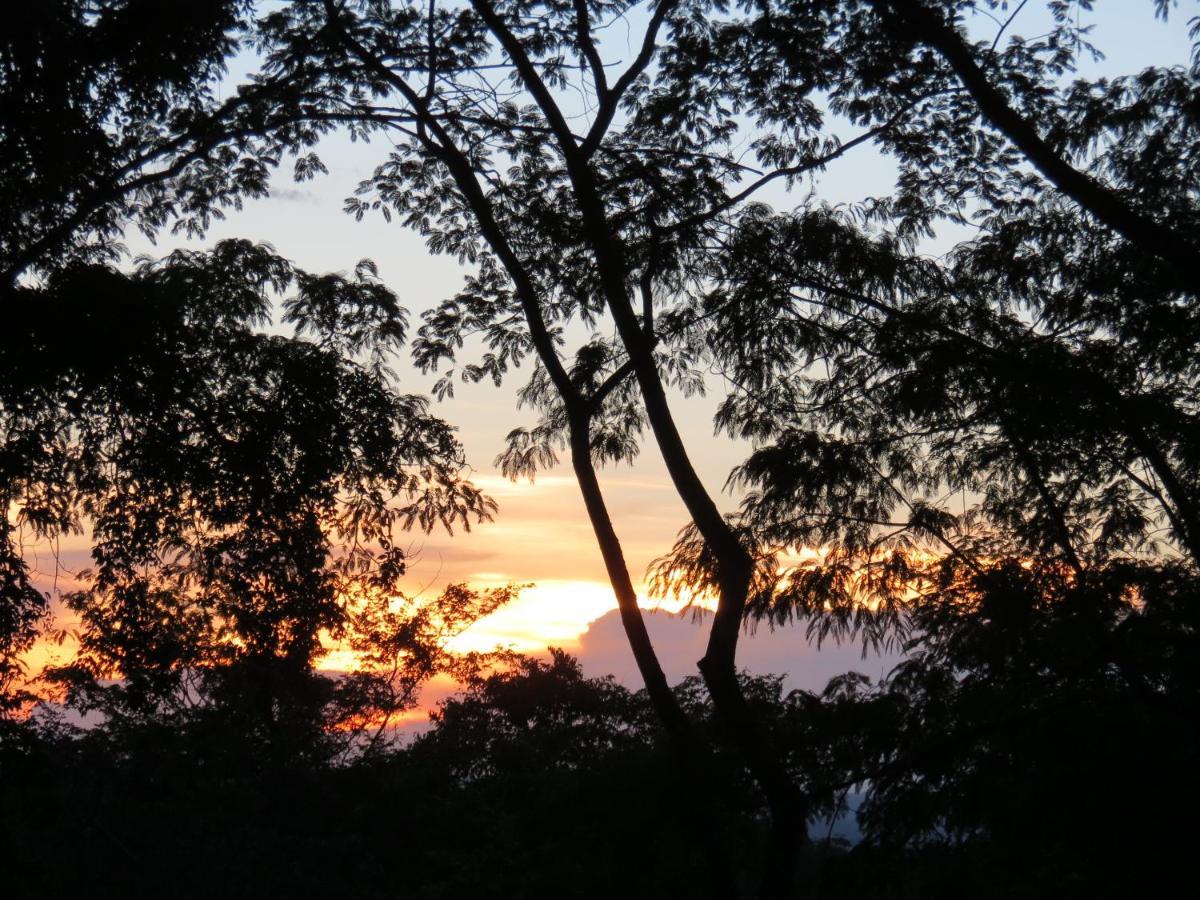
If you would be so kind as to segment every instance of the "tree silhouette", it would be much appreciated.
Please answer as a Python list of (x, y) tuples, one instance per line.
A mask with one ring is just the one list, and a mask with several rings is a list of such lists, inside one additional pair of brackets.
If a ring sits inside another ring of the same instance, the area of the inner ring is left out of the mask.
[[(397, 597), (407, 561), (396, 535), (401, 529), (463, 526), (490, 517), (495, 506), (461, 477), (463, 454), (448, 425), (427, 414), (424, 399), (398, 394), (384, 365), (385, 354), (404, 339), (405, 313), (364, 262), (352, 277), (309, 275), (260, 245), (226, 240), (207, 252), (178, 252), (160, 261), (143, 261), (133, 274), (83, 264), (57, 272), (38, 287), (22, 287), (0, 353), (10, 377), (0, 406), (10, 454), (3, 481), (20, 523), (43, 537), (90, 527), (96, 567), (87, 589), (66, 598), (82, 621), (80, 655), (67, 674), (122, 678), (121, 685), (104, 689), (136, 707), (183, 702), (189, 692), (234, 691), (245, 708), (251, 687), (261, 688), (259, 718), (268, 723), (298, 683), (311, 682), (322, 633), (340, 636), (381, 597)], [(374, 613), (370, 623), (379, 641), (393, 641), (388, 666), (444, 627), (451, 631), (506, 598), (505, 591), (481, 596), (455, 589), (443, 598), (440, 622)], [(281, 306), (298, 335), (289, 338), (263, 332), (273, 292), (288, 292)], [(411, 703), (412, 684), (391, 700)], [(429, 658), (418, 667), (427, 678), (437, 667)]]
[[(462, 291), (425, 315), (414, 340), (417, 361), (449, 395), (456, 379), (501, 381), (526, 359), (536, 363), (520, 397), (538, 420), (512, 432), (498, 464), (514, 478), (570, 458), (648, 695), (682, 765), (720, 892), (735, 892), (718, 816), (730, 775), (685, 696), (669, 688), (646, 630), (596, 468), (635, 457), (648, 430), (691, 521), (655, 573), (659, 590), (710, 591), (718, 601), (700, 670), (722, 727), (765, 798), (771, 822), (761, 893), (789, 897), (810, 817), (839, 807), (849, 786), (872, 786), (863, 818), (884, 866), (960, 861), (974, 874), (998, 870), (973, 854), (988, 841), (1082, 873), (1091, 863), (1079, 844), (1035, 841), (1012, 817), (1057, 778), (1070, 804), (1086, 793), (1070, 777), (1071, 729), (1144, 728), (1148, 747), (1194, 747), (1194, 709), (1190, 599), (1200, 558), (1196, 407), (1196, 64), (1092, 81), (1074, 77), (1088, 38), (1068, 3), (1048, 2), (1049, 31), (1027, 41), (1000, 0), (792, 0), (736, 6), (700, 1), (440, 4), (298, 0), (260, 15), (237, 3), (203, 8), (177, 50), (132, 66), (144, 5), (113, 1), (90, 10), (65, 2), (25, 16), (3, 52), (19, 140), (5, 157), (4, 301), (18, 327), (5, 345), (3, 496), (43, 535), (97, 522), (97, 578), (72, 601), (87, 623), (81, 666), (62, 676), (77, 694), (128, 716), (194, 700), (246, 713), (244, 734), (296, 727), (283, 745), (314, 746), (335, 722), (387, 717), (415, 680), (321, 682), (310, 671), (320, 632), (347, 629), (356, 610), (374, 664), (403, 656), (418, 674), (440, 667), (436, 623), (353, 594), (359, 584), (389, 593), (404, 565), (391, 526), (474, 521), (490, 510), (458, 476), (458, 447), (420, 401), (395, 395), (382, 363), (403, 338), (404, 316), (367, 266), (350, 277), (303, 274), (264, 249), (237, 242), (118, 273), (101, 265), (124, 224), (201, 230), (221, 207), (263, 192), (270, 169), (293, 152), (299, 178), (321, 171), (308, 147), (333, 126), (389, 138), (391, 150), (347, 208), (359, 217), (378, 210), (473, 267)], [(901, 646), (910, 661), (878, 688), (850, 676), (780, 713), (735, 668), (745, 622), (799, 619), (817, 635)], [(725, 388), (716, 426), (755, 447), (733, 476), (744, 502), (725, 516), (694, 468), (669, 400), (718, 382)], [(895, 191), (834, 209), (810, 197), (788, 212), (758, 202), (770, 186), (793, 186), (870, 143), (896, 164)], [(4, 520), (5, 660), (29, 644), (41, 607)], [(224, 103), (212, 89), (236, 40), (260, 49), (262, 68)], [(69, 133), (97, 149), (98, 169), (64, 167), (50, 97), (72, 97)], [(254, 330), (275, 290), (301, 334), (289, 341)], [(1051, 776), (1016, 789), (1012, 768), (1042, 742)], [(451, 624), (499, 600), (456, 589), (443, 600)], [(499, 694), (446, 712), (478, 714), (508, 728)], [(938, 258), (927, 250), (948, 223), (974, 233)], [(77, 70), (62, 64), (54, 32), (92, 53)], [(996, 16), (987, 40), (973, 41), (965, 17), (979, 11)], [(60, 308), (82, 331), (54, 333), (38, 315)], [(627, 51), (610, 35), (630, 21), (641, 30)], [(1081, 767), (1094, 780), (1116, 757), (1099, 753)], [(129, 309), (138, 331), (110, 328), (113, 309)], [(553, 701), (536, 730), (556, 747)], [(1142, 812), (1136, 787), (1111, 807)], [(549, 680), (580, 680), (556, 657)], [(95, 678), (119, 670), (127, 681), (110, 689)], [(959, 800), (962, 791), (988, 798), (982, 811)], [(791, 566), (786, 552), (819, 548)]]
[[(787, 895), (808, 806), (753, 716), (736, 680), (735, 651), (746, 612), (789, 607), (829, 626), (824, 607), (884, 632), (903, 617), (902, 602), (922, 577), (911, 553), (932, 546), (971, 562), (994, 540), (1011, 553), (1051, 554), (1077, 573), (1093, 562), (1077, 545), (1094, 537), (1097, 558), (1142, 550), (1162, 523), (1172, 544), (1191, 552), (1190, 429), (1180, 429), (1195, 390), (1185, 366), (1151, 372), (1164, 343), (1121, 361), (1111, 330), (1135, 334), (1144, 317), (1123, 319), (1123, 281), (1097, 284), (1093, 260), (1122, 259), (1120, 272), (1152, 275), (1132, 291), (1184, 332), (1194, 309), (1183, 269), (1195, 206), (1183, 88), (1196, 74), (1167, 69), (1127, 82), (1059, 86), (1085, 36), (1060, 4), (1051, 4), (1054, 31), (1043, 41), (1006, 40), (1003, 20), (990, 49), (971, 48), (950, 18), (976, 5), (838, 2), (757, 5), (737, 14), (702, 3), (653, 3), (630, 61), (608, 66), (603, 32), (626, 5), (490, 3), (463, 6), (299, 3), (269, 21), (273, 70), (311, 66), (321, 71), (329, 106), (391, 135), (397, 147), (348, 208), (359, 215), (379, 208), (428, 236), (430, 248), (477, 263), (464, 291), (427, 316), (417, 342), (418, 361), (430, 370), (455, 360), (468, 334), (483, 334), (488, 350), (462, 377), (499, 380), (528, 354), (540, 363), (522, 398), (544, 415), (535, 428), (514, 430), (501, 463), (510, 475), (526, 474), (568, 448), (642, 674), (680, 748), (693, 745), (639, 621), (630, 578), (593, 472), (596, 463), (631, 458), (648, 428), (692, 521), (662, 581), (710, 589), (719, 600), (701, 672), (771, 807), (777, 830), (764, 892)], [(754, 491), (740, 523), (726, 520), (696, 473), (669, 407), (667, 388), (697, 390), (714, 362), (735, 386), (718, 423), (735, 434), (769, 442), (738, 473)], [(814, 205), (776, 220), (750, 202), (769, 183), (795, 181), (870, 141), (895, 155), (899, 166), (896, 196), (862, 203), (846, 222)], [(970, 217), (982, 224), (982, 237), (957, 249), (946, 266), (922, 265), (915, 243), (944, 221)], [(830, 564), (774, 577), (776, 548), (824, 538), (839, 541)], [(974, 533), (939, 497), (984, 491)], [(1150, 151), (1177, 175), (1156, 181), (1131, 160)], [(861, 129), (850, 138), (834, 136), (818, 100)], [(574, 320), (593, 332), (572, 354), (560, 349)], [(1030, 268), (1004, 267), (1015, 241)], [(890, 234), (876, 240), (859, 234), (854, 219)], [(875, 616), (863, 599), (885, 600)]]
[[(752, 208), (719, 252), (711, 291), (680, 316), (679, 328), (710, 349), (724, 376), (737, 386), (717, 416), (720, 427), (761, 444), (733, 477), (748, 489), (743, 524), (762, 546), (830, 544), (837, 549), (824, 571), (808, 564), (789, 587), (770, 586), (774, 571), (765, 571), (755, 609), (763, 614), (775, 590), (817, 614), (833, 595), (840, 619), (872, 620), (858, 601), (871, 595), (893, 614), (906, 602), (913, 551), (952, 555), (969, 568), (1009, 555), (1055, 560), (1076, 575), (1136, 556), (1155, 564), (1160, 555), (1198, 559), (1193, 539), (1196, 374), (1188, 349), (1197, 341), (1194, 294), (1175, 257), (1168, 259), (1114, 226), (1056, 182), (1031, 176), (1021, 155), (979, 128), (978, 91), (958, 92), (943, 83), (958, 76), (921, 47), (930, 41), (967, 46), (949, 26), (898, 29), (876, 6), (929, 10), (919, 4), (844, 4), (826, 24), (850, 73), (833, 105), (863, 123), (892, 122), (879, 138), (900, 159), (900, 193), (887, 203), (842, 210), (813, 207), (783, 216)], [(1186, 239), (1195, 213), (1195, 183), (1183, 135), (1196, 127), (1190, 112), (1177, 106), (1196, 70), (1150, 69), (1135, 78), (1057, 85), (1084, 36), (1063, 16), (1043, 45), (1014, 40), (1003, 55), (987, 44), (975, 48), (1022, 103), (1027, 126), (1050, 132), (1093, 187)], [(910, 236), (945, 214), (964, 219), (972, 204), (981, 231), (938, 261), (913, 250)], [(704, 543), (688, 534), (663, 568), (705, 582)], [(766, 57), (786, 73), (784, 25)], [(883, 238), (865, 230), (882, 222), (896, 224)], [(885, 50), (893, 65), (878, 67)]]
[[(207, 0), (179, 11), (145, 0), (50, 0), (13, 9), (0, 42), (0, 107), (5, 125), (0, 135), (0, 290), (7, 292), (21, 277), (82, 261), (107, 261), (120, 253), (119, 237), (131, 225), (151, 234), (167, 226), (197, 236), (229, 206), (237, 207), (243, 198), (265, 196), (271, 170), (279, 164), (281, 145), (298, 152), (329, 126), (307, 104), (303, 79), (292, 73), (273, 79), (248, 79), (231, 92), (220, 87), (230, 58), (252, 44), (255, 21), (252, 4), (241, 0)], [(307, 157), (297, 162), (297, 175), (310, 175), (321, 170)]]
[[(230, 96), (218, 83), (255, 24), (252, 7), (241, 2), (206, 2), (180, 15), (134, 0), (88, 3), (58, 1), (17, 10), (0, 46), (4, 119), (0, 188), (5, 208), (0, 251), (5, 329), (1, 339), (0, 566), (4, 572), (0, 646), (0, 691), (10, 712), (24, 700), (18, 656), (36, 640), (47, 610), (19, 550), (26, 530), (43, 539), (90, 528), (97, 567), (87, 589), (67, 598), (83, 621), (80, 659), (57, 677), (95, 694), (95, 677), (120, 673), (123, 683), (100, 692), (145, 712), (161, 702), (194, 701), (198, 675), (245, 701), (256, 684), (264, 716), (290, 689), (331, 698), (311, 670), (322, 633), (346, 635), (389, 676), (362, 674), (340, 681), (331, 710), (356, 697), (396, 708), (412, 702), (417, 683), (452, 662), (439, 648), (450, 633), (510, 596), (452, 588), (428, 610), (379, 608), (379, 595), (395, 592), (406, 563), (394, 529), (463, 525), (491, 516), (493, 505), (460, 476), (463, 455), (448, 425), (428, 415), (423, 399), (399, 394), (385, 362), (405, 340), (407, 316), (365, 260), (351, 276), (306, 274), (264, 246), (229, 240), (204, 253), (180, 252), (123, 274), (108, 265), (122, 253), (118, 238), (131, 225), (151, 234), (167, 225), (198, 234), (224, 208), (263, 193), (282, 146), (301, 147), (327, 126), (305, 112), (302, 78), (250, 79)], [(266, 334), (273, 302), (281, 297), (292, 339)], [(298, 176), (319, 171), (319, 162), (297, 161)]]

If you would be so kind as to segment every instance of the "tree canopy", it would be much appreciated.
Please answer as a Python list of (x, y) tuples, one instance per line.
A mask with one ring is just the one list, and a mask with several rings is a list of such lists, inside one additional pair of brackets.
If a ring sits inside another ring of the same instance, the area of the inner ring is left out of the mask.
[[(656, 446), (690, 519), (653, 573), (658, 590), (711, 594), (717, 603), (700, 672), (727, 741), (761, 790), (770, 819), (762, 894), (789, 897), (808, 821), (850, 785), (873, 786), (863, 817), (882, 847), (1004, 839), (1013, 761), (1042, 740), (1059, 779), (1071, 731), (1044, 726), (1050, 716), (1088, 733), (1133, 722), (1153, 747), (1195, 747), (1194, 598), (1200, 554), (1200, 422), (1197, 407), (1198, 52), (1188, 62), (1105, 78), (1082, 78), (1090, 1), (848, 0), (461, 3), (298, 0), (267, 10), (216, 2), (175, 23), (188, 37), (168, 53), (129, 55), (152, 20), (137, 2), (48, 5), (2, 46), (14, 127), (5, 131), (5, 314), (15, 323), (0, 400), (2, 500), (44, 535), (96, 522), (95, 586), (72, 599), (90, 629), (81, 661), (93, 677), (120, 669), (127, 697), (179, 684), (201, 653), (252, 666), (234, 691), (271, 681), (251, 664), (266, 659), (309, 673), (320, 633), (344, 627), (359, 583), (394, 592), (403, 564), (391, 527), (477, 522), (491, 507), (460, 475), (461, 457), (448, 428), (391, 386), (385, 360), (406, 338), (406, 317), (369, 265), (348, 276), (313, 276), (243, 241), (117, 271), (109, 263), (121, 227), (202, 229), (221, 208), (266, 191), (270, 170), (292, 153), (301, 179), (322, 171), (312, 146), (333, 127), (387, 140), (377, 168), (345, 208), (398, 221), (468, 268), (462, 290), (422, 316), (411, 349), (443, 398), (458, 380), (501, 382), (532, 361), (520, 398), (535, 420), (512, 432), (496, 464), (511, 477), (531, 475), (568, 453), (649, 698), (684, 772), (720, 805), (726, 773), (708, 732), (662, 674), (596, 469)], [(800, 618), (814, 635), (900, 647), (909, 659), (879, 687), (846, 678), (808, 707), (810, 724), (781, 730), (736, 671), (743, 626)], [(676, 396), (718, 390), (717, 434), (751, 446), (729, 479), (740, 499), (731, 513), (699, 476), (677, 420)], [(4, 519), (5, 652), (28, 646), (41, 608)], [(883, 195), (825, 203), (817, 175), (870, 150), (892, 165), (895, 185)], [(259, 68), (224, 102), (214, 88), (236, 46), (254, 47)], [(298, 336), (288, 340), (259, 329), (274, 293)], [(95, 167), (62, 165), (63, 133), (95, 148)], [(118, 309), (138, 324), (96, 342)], [(1025, 38), (1022, 16), (1040, 9), (1044, 29)], [(72, 118), (60, 135), (52, 109), (65, 96)], [(839, 714), (881, 730), (840, 733)], [(53, 310), (81, 332), (44, 327)], [(71, 40), (87, 65), (62, 65)], [(1167, 18), (1174, 6), (1159, 0), (1144, 13)], [(466, 609), (499, 601), (461, 593)], [(1091, 756), (1098, 778), (1114, 757)], [(957, 793), (989, 798), (973, 809)]]
[[(629, 11), (624, 4), (491, 4), (481, 0), (463, 6), (299, 3), (270, 21), (276, 69), (312, 60), (334, 109), (353, 110), (397, 146), (348, 208), (359, 215), (377, 208), (427, 235), (431, 249), (477, 262), (466, 289), (427, 316), (415, 348), (428, 369), (455, 358), (467, 335), (482, 334), (488, 349), (462, 376), (498, 379), (529, 353), (541, 363), (522, 396), (544, 416), (534, 428), (515, 430), (501, 464), (512, 474), (527, 473), (569, 447), (643, 673), (668, 723), (677, 715), (638, 622), (616, 535), (594, 483), (594, 463), (630, 458), (649, 431), (692, 521), (662, 572), (661, 585), (711, 589), (719, 600), (702, 672), (780, 822), (779, 863), (767, 890), (786, 893), (788, 846), (802, 832), (805, 804), (751, 716), (733, 673), (738, 633), (747, 612), (781, 619), (800, 612), (822, 633), (862, 629), (875, 641), (910, 632), (912, 596), (937, 596), (964, 569), (986, 595), (989, 574), (1032, 555), (1070, 584), (1174, 557), (1190, 572), (1194, 555), (1194, 320), (1192, 217), (1196, 210), (1190, 68), (1159, 68), (1114, 81), (1069, 79), (1088, 38), (1067, 4), (1049, 4), (1050, 32), (1035, 41), (1020, 38), (998, 4), (901, 2), (752, 4), (741, 10), (703, 3), (650, 3), (631, 59), (606, 65), (606, 29)], [(697, 390), (710, 366), (732, 385), (717, 426), (759, 445), (734, 479), (750, 488), (740, 516), (728, 521), (696, 474), (670, 408), (667, 389)], [(896, 163), (896, 192), (835, 210), (813, 199), (780, 213), (754, 201), (768, 183), (796, 183), (870, 142)], [(920, 244), (947, 223), (974, 227), (977, 236), (930, 261)], [(833, 548), (819, 563), (778, 571), (778, 550), (819, 543)], [(960, 17), (981, 8), (1001, 15), (987, 41), (971, 40)], [(567, 339), (575, 320), (592, 331), (584, 343)], [(1126, 613), (1138, 615), (1135, 576)]]

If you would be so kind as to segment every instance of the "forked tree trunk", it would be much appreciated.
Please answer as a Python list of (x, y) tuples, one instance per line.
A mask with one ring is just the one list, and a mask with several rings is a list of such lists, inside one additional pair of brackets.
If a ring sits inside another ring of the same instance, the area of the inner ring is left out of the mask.
[[(512, 58), (523, 81), (545, 113), (561, 150), (601, 279), (603, 294), (632, 364), (652, 430), (680, 498), (719, 561), (721, 594), (706, 655), (699, 665), (714, 704), (746, 766), (764, 794), (771, 812), (771, 837), (762, 895), (773, 900), (784, 900), (792, 895), (799, 848), (806, 838), (806, 805), (746, 701), (736, 674), (736, 648), (754, 563), (722, 516), (692, 466), (670, 410), (648, 338), (636, 320), (626, 289), (630, 274), (619, 243), (614, 237), (587, 157), (603, 136), (603, 126), (582, 146), (574, 139), (551, 93), (520, 44), (485, 0), (473, 0), (473, 5)], [(529, 328), (532, 342), (568, 412), (573, 464), (621, 611), (623, 625), (654, 705), (683, 762), (698, 778), (710, 775), (687, 720), (667, 684), (649, 638), (626, 566), (591, 463), (589, 419), (586, 404), (564, 369), (544, 319), (537, 289), (497, 218), (469, 160), (431, 112), (425, 97), (401, 76), (392, 71), (342, 27), (332, 0), (325, 0), (329, 23), (350, 52), (404, 95), (422, 126), (419, 135), (427, 150), (446, 167), (478, 221), (482, 234), (511, 278)], [(663, 0), (652, 18), (652, 27), (635, 63), (600, 104), (609, 114), (598, 126), (609, 124), (622, 90), (648, 62), (653, 52), (652, 36), (671, 4)], [(712, 857), (728, 861), (728, 855), (715, 848)], [(712, 810), (711, 804), (699, 802), (698, 811)], [(716, 831), (705, 826), (706, 838)]]
[(673, 415), (653, 355), (652, 339), (638, 322), (627, 287), (633, 280), (620, 243), (612, 234), (596, 183), (586, 162), (567, 148), (567, 166), (590, 244), (594, 251), (605, 298), (637, 380), (650, 427), (676, 491), (716, 561), (719, 597), (705, 655), (698, 664), (714, 705), (744, 763), (765, 797), (771, 813), (771, 833), (761, 895), (774, 900), (793, 896), (800, 848), (807, 842), (807, 804), (746, 699), (737, 677), (736, 652), (755, 562), (714, 502), (691, 462)]
[[(636, 592), (591, 459), (590, 435), (585, 414), (576, 414), (569, 425), (572, 465), (618, 606), (622, 625), (652, 705), (666, 733), (674, 755), (688, 784), (705, 783), (711, 778), (714, 761), (710, 752), (704, 747), (670, 687), (648, 633), (643, 613), (637, 602)], [(700, 793), (685, 791), (693, 815), (701, 825), (701, 840), (705, 845), (705, 855), (712, 879), (710, 895), (716, 898), (735, 898), (737, 894), (731, 858), (719, 838), (724, 829), (709, 798)]]

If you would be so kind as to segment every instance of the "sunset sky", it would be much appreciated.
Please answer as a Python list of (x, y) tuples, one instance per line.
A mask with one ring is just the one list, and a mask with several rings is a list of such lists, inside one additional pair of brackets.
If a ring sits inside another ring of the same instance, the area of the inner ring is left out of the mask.
[[(463, 581), (481, 586), (534, 583), (514, 604), (474, 626), (458, 643), (465, 650), (505, 645), (529, 652), (558, 644), (580, 654), (590, 673), (613, 672), (632, 685), (638, 683), (613, 610), (615, 606), (575, 483), (566, 467), (544, 473), (533, 483), (512, 483), (501, 477), (492, 462), (510, 428), (533, 423), (533, 415), (516, 409), (515, 392), (529, 374), (525, 369), (503, 386), (459, 384), (456, 397), (434, 410), (458, 427), (478, 484), (500, 503), (497, 519), (461, 535), (411, 533), (410, 594), (430, 594), (448, 583)], [(215, 225), (200, 246), (228, 236), (269, 242), (281, 253), (310, 271), (349, 271), (360, 258), (374, 258), (384, 279), (415, 316), (459, 288), (463, 271), (453, 259), (430, 257), (419, 237), (377, 217), (358, 223), (341, 212), (342, 201), (385, 155), (384, 144), (354, 144), (337, 137), (320, 148), (330, 173), (314, 182), (295, 185), (284, 172), (271, 199), (251, 202)], [(602, 475), (613, 517), (635, 580), (653, 559), (667, 551), (686, 518), (652, 443), (635, 466), (604, 470)], [(1132, 71), (1144, 63), (1185, 62), (1189, 48), (1186, 21), (1195, 9), (1178, 9), (1168, 25), (1153, 19), (1150, 0), (1102, 2), (1104, 27), (1092, 36), (1110, 59), (1097, 67), (1111, 72)], [(857, 647), (818, 652), (807, 645), (801, 632), (793, 630), (747, 638), (743, 643), (742, 663), (759, 671), (790, 672), (792, 682), (818, 688), (829, 675), (853, 666), (877, 677), (883, 662), (859, 659)], [(711, 413), (716, 401), (675, 399), (675, 408), (696, 465), (710, 490), (716, 494), (747, 447), (712, 435)], [(833, 203), (889, 190), (888, 164), (867, 149), (848, 155), (819, 180), (819, 196)], [(690, 621), (658, 615), (651, 624), (671, 678), (688, 674), (702, 651), (703, 631)], [(86, 539), (78, 537), (60, 543), (57, 574), (51, 546), (31, 548), (31, 558), (46, 589), (72, 587), (72, 574), (87, 565)], [(162, 254), (187, 242), (164, 235), (156, 247), (134, 234), (128, 235), (130, 253)], [(434, 379), (397, 364), (403, 390), (424, 394)], [(796, 202), (778, 193), (766, 199), (784, 206)], [(723, 505), (733, 509), (737, 498), (721, 493)]]

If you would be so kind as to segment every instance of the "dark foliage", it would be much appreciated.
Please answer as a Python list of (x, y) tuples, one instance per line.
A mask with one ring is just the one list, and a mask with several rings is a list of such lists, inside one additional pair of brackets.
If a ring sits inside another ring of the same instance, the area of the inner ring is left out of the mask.
[[(97, 567), (89, 587), (69, 600), (84, 622), (80, 660), (54, 676), (77, 708), (105, 713), (91, 732), (1, 720), (14, 884), (31, 884), (55, 834), (91, 853), (75, 890), (259, 893), (389, 892), (406, 877), (416, 896), (735, 892), (760, 879), (764, 896), (789, 897), (806, 823), (838, 812), (858, 790), (864, 840), (852, 849), (808, 841), (801, 890), (812, 896), (1115, 896), (1183, 894), (1189, 807), (1171, 799), (1196, 793), (1196, 573), (1200, 558), (1200, 421), (1197, 359), (1198, 59), (1105, 80), (1075, 78), (1090, 2), (1047, 1), (1044, 33), (1027, 40), (1014, 25), (1027, 5), (988, 0), (791, 0), (737, 4), (658, 0), (642, 10), (643, 33), (617, 65), (610, 37), (640, 5), (623, 2), (409, 3), (299, 0), (261, 13), (242, 3), (206, 3), (166, 18), (153, 3), (29, 3), (1, 43), (0, 284), (0, 682), (9, 714), (27, 699), (10, 691), (45, 612), (19, 551), (20, 526), (49, 537), (92, 523)], [(539, 420), (512, 432), (500, 466), (527, 477), (569, 451), (648, 694), (583, 679), (565, 656), (474, 679), (412, 749), (337, 765), (368, 724), (379, 729), (447, 659), (440, 639), (506, 597), (452, 588), (429, 613), (388, 603), (407, 562), (392, 529), (478, 521), (491, 507), (464, 481), (450, 429), (393, 387), (383, 363), (404, 338), (405, 316), (368, 265), (348, 277), (307, 275), (263, 248), (235, 241), (120, 272), (110, 266), (123, 227), (202, 229), (221, 208), (264, 193), (271, 169), (293, 152), (301, 179), (322, 171), (308, 146), (341, 122), (357, 136), (387, 134), (390, 150), (347, 210), (393, 217), (473, 268), (462, 291), (423, 317), (415, 357), (449, 395), (456, 378), (499, 383), (527, 359), (537, 363), (521, 397)], [(661, 590), (709, 591), (719, 600), (699, 681), (671, 691), (654, 656), (595, 467), (633, 458), (650, 435), (692, 520), (656, 573)], [(821, 637), (897, 646), (907, 660), (880, 686), (849, 674), (815, 697), (735, 673), (741, 625), (796, 620)], [(730, 480), (745, 499), (727, 518), (693, 468), (667, 396), (710, 388), (720, 375), (719, 433), (755, 443)], [(896, 163), (894, 191), (834, 210), (809, 197), (789, 211), (753, 202), (767, 184), (795, 185), (868, 143)], [(312, 671), (322, 634), (347, 637), (382, 671), (333, 680)], [(215, 87), (232, 52), (254, 43), (263, 67), (222, 102)], [(33, 796), (48, 785), (79, 795), (111, 831)], [(924, 251), (949, 223), (974, 235), (935, 259)], [(297, 333), (286, 339), (263, 329), (275, 293)], [(649, 719), (647, 700), (670, 736), (670, 762)], [(981, 41), (966, 27), (979, 12), (995, 24)]]
[[(691, 832), (690, 805), (644, 695), (633, 695), (610, 680), (585, 680), (573, 659), (557, 653), (548, 663), (522, 660), (511, 673), (478, 678), (464, 695), (445, 704), (431, 731), (409, 748), (346, 765), (263, 766), (228, 732), (143, 721), (81, 731), (29, 726), (0, 743), (0, 816), (4, 840), (0, 854), (7, 897), (33, 897), (48, 889), (99, 897), (138, 896), (163, 890), (179, 897), (344, 896), (393, 897), (542, 897), (663, 896), (682, 889), (695, 896), (713, 896), (707, 866)], [(730, 846), (748, 847), (756, 823), (735, 811), (744, 800), (730, 793)], [(631, 804), (642, 810), (632, 823), (626, 811)]]
[[(69, 688), (68, 699), (82, 708), (148, 714), (191, 709), (205, 700), (256, 719), (256, 728), (321, 728), (327, 705), (346, 717), (365, 714), (354, 703), (384, 704), (381, 714), (410, 702), (417, 683), (449, 663), (437, 648), (448, 635), (508, 597), (453, 589), (427, 610), (395, 600), (408, 562), (396, 534), (402, 529), (463, 526), (490, 516), (494, 506), (461, 476), (463, 457), (450, 427), (427, 413), (425, 400), (396, 392), (382, 355), (404, 338), (405, 313), (364, 262), (352, 277), (308, 275), (262, 246), (227, 240), (206, 253), (180, 252), (126, 274), (98, 266), (67, 267), (36, 287), (17, 287), (0, 350), (3, 497), (17, 511), (3, 546), (13, 572), (4, 608), (26, 611), (4, 632), (6, 665), (32, 641), (42, 607), (11, 535), (20, 527), (44, 538), (88, 529), (95, 566), (85, 589), (64, 598), (81, 622), (77, 660), (47, 677)], [(358, 677), (333, 686), (312, 674), (324, 634), (366, 650), (382, 672), (405, 660), (390, 682), (370, 692)], [(296, 337), (264, 332), (276, 291)]]
[[(115, 898), (165, 889), (178, 896), (575, 897), (719, 895), (689, 812), (692, 803), (645, 693), (633, 694), (608, 679), (584, 679), (575, 660), (557, 651), (546, 661), (513, 659), (509, 670), (476, 676), (463, 694), (444, 703), (429, 731), (409, 746), (348, 763), (265, 766), (232, 734), (203, 723), (123, 722), (81, 732), (48, 719), (8, 733), (0, 744), (0, 813), (6, 886), (15, 898), (42, 896), (46, 889)], [(938, 641), (876, 687), (854, 673), (833, 680), (823, 693), (781, 692), (779, 679), (743, 677), (743, 688), (816, 802), (803, 869), (811, 897), (1062, 897), (1185, 896), (1191, 806), (1178, 801), (1200, 787), (1192, 764), (1197, 708), (1144, 702), (1144, 683), (1171, 684), (1177, 697), (1196, 689), (1194, 625), (1182, 621), (1171, 573), (1163, 573), (1139, 619), (1094, 615), (1092, 602), (1040, 607), (1019, 624), (982, 622), (978, 612), (957, 612)], [(735, 758), (722, 758), (721, 837), (745, 890), (753, 884), (763, 846), (763, 812)], [(722, 729), (697, 678), (674, 689), (701, 733)], [(834, 823), (853, 819), (856, 807), (861, 836), (852, 843), (834, 835)], [(1011, 574), (1003, 589), (1028, 592), (1030, 576)], [(1099, 661), (1111, 651), (1121, 664)]]
[[(7, 8), (0, 44), (0, 302), (19, 279), (81, 261), (100, 262), (118, 258), (122, 232), (131, 225), (150, 235), (166, 226), (195, 235), (245, 198), (265, 195), (271, 171), (280, 163), (283, 148), (299, 152), (329, 126), (310, 104), (303, 76), (296, 72), (274, 79), (251, 78), (231, 88), (222, 85), (231, 56), (253, 47), (254, 5), (246, 0), (201, 0), (178, 7), (147, 0), (46, 0)], [(302, 159), (295, 172), (310, 177), (321, 170), (319, 164)]]

